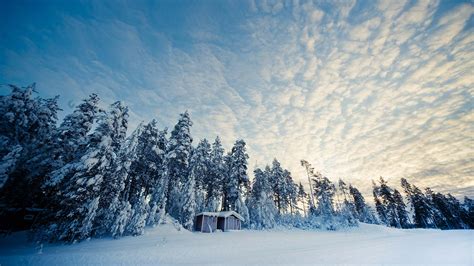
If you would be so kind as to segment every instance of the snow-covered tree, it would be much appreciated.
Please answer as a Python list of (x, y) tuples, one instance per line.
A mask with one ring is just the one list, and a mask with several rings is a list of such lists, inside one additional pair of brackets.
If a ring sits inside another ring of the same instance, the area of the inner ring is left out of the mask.
[(401, 178), (401, 185), (405, 192), (407, 196), (408, 201), (411, 205), (413, 212), (413, 222), (416, 227), (425, 228), (430, 228), (435, 226), (433, 218), (434, 212), (432, 204), (419, 188), (414, 185), (411, 185), (405, 178)]
[(324, 217), (329, 217), (334, 215), (333, 200), (336, 190), (335, 186), (328, 178), (324, 176), (319, 173), (317, 173), (312, 180), (313, 184), (314, 192), (313, 190), (314, 197), (317, 202), (316, 215)]
[(376, 211), (380, 220), (382, 224), (389, 225), (388, 220), (386, 209), (384, 205), (381, 200), (379, 191), (380, 189), (373, 180), (372, 182), (373, 186), (373, 194), (375, 205)]
[(374, 199), (376, 204), (376, 208), (380, 218), (382, 222), (390, 226), (400, 228), (407, 228), (409, 225), (409, 220), (408, 215), (406, 210), (406, 206), (400, 193), (395, 189), (395, 190), (388, 186), (387, 181), (380, 177), (379, 184), (380, 182), (380, 186), (374, 185)]
[(195, 196), (197, 212), (203, 211), (205, 209), (205, 205), (207, 186), (213, 186), (212, 181), (208, 178), (212, 177), (211, 172), (211, 160), (210, 156), (211, 152), (211, 146), (207, 140), (208, 139), (204, 139), (199, 142), (197, 146), (193, 151), (190, 160), (190, 175), (192, 175), (194, 179), (195, 185)]
[(273, 197), (275, 201), (275, 204), (278, 210), (278, 213), (280, 214), (283, 212), (281, 211), (285, 209), (285, 203), (284, 199), (285, 195), (285, 180), (284, 171), (280, 163), (277, 159), (274, 159), (272, 163), (270, 179), (271, 184), (274, 195)]
[(125, 229), (126, 233), (134, 236), (143, 234), (146, 223), (146, 220), (148, 216), (149, 207), (146, 201), (146, 196), (144, 188), (141, 189), (140, 194), (136, 195), (134, 202), (131, 203), (131, 210), (130, 221), (127, 225)]
[(109, 232), (109, 226), (112, 222), (113, 217), (111, 214), (115, 212), (119, 206), (117, 203), (121, 192), (124, 188), (125, 178), (122, 176), (115, 173), (116, 169), (121, 165), (119, 158), (121, 147), (125, 139), (128, 125), (128, 107), (124, 106), (122, 102), (115, 102), (112, 106), (107, 116), (108, 125), (99, 124), (99, 127), (104, 127), (104, 130), (111, 130), (110, 141), (110, 152), (111, 160), (102, 175), (102, 184), (99, 191), (100, 197), (97, 214), (97, 220), (95, 224), (95, 234), (102, 235)]
[(249, 189), (250, 182), (247, 173), (247, 166), (248, 154), (246, 153), (245, 142), (242, 140), (237, 140), (235, 143), (229, 156), (229, 175), (225, 186), (226, 192), (224, 202), (225, 202), (224, 207), (225, 210), (234, 210), (244, 217), (245, 220), (248, 221), (248, 210), (245, 204), (244, 199), (245, 195)]
[(435, 213), (434, 218), (436, 226), (441, 229), (465, 229), (470, 227), (462, 220), (464, 210), (462, 207), (460, 202), (453, 196), (451, 194), (445, 195), (441, 193), (435, 193), (428, 188), (426, 192), (436, 210)]
[(41, 206), (43, 196), (40, 185), (46, 173), (50, 170), (49, 166), (52, 159), (48, 152), (53, 142), (53, 135), (56, 129), (57, 113), (59, 109), (57, 102), (59, 97), (48, 99), (34, 98), (35, 83), (25, 88), (9, 85), (11, 93), (0, 97), (0, 165), (2, 169), (0, 175), (2, 180), (0, 188), (1, 199), (10, 206), (23, 207)]
[(224, 159), (224, 151), (219, 137), (216, 138), (212, 146), (210, 157), (210, 167), (208, 175), (204, 178), (204, 182), (206, 191), (205, 210), (210, 211), (218, 211), (220, 207), (219, 207), (223, 193), (223, 181), (226, 173), (226, 169)]
[(464, 202), (463, 207), (465, 212), (464, 213), (464, 222), (472, 229), (474, 229), (474, 200), (470, 199), (469, 197), (465, 196), (464, 198)]
[[(54, 151), (54, 155), (57, 159), (60, 166), (70, 162), (79, 157), (81, 157), (88, 142), (88, 135), (91, 129), (99, 111), (100, 111), (98, 106), (99, 98), (96, 94), (92, 94), (86, 99), (84, 99), (82, 103), (75, 107), (75, 109), (72, 114), (66, 115), (56, 133), (56, 146)], [(57, 183), (59, 180), (55, 180)]]
[(298, 198), (299, 202), (303, 205), (303, 208), (302, 208), (304, 216), (306, 217), (307, 213), (307, 209), (306, 204), (307, 204), (309, 200), (308, 195), (305, 191), (305, 190), (301, 182), (298, 185)]
[[(103, 185), (104, 182), (115, 182), (114, 177), (111, 176), (113, 172), (111, 168), (125, 136), (127, 124), (128, 110), (120, 101), (112, 104), (108, 113), (103, 113), (99, 119), (99, 124), (92, 136), (86, 152), (78, 161), (67, 164), (53, 174), (58, 176), (56, 178), (67, 180), (62, 189), (61, 200), (60, 204), (61, 209), (57, 212), (56, 217), (57, 223), (53, 224), (51, 228), (59, 240), (72, 241), (88, 238), (91, 234), (101, 199), (109, 198), (115, 195), (116, 191), (115, 184), (109, 184)], [(106, 191), (110, 191), (111, 195), (102, 194)]]
[(192, 125), (192, 122), (187, 111), (185, 113), (181, 114), (178, 122), (171, 133), (167, 149), (166, 158), (168, 166), (168, 187), (166, 208), (168, 213), (176, 219), (181, 220), (182, 206), (184, 201), (181, 194), (184, 188), (184, 184), (189, 183), (189, 160), (192, 149), (192, 138), (190, 133), (190, 129)]
[(352, 197), (356, 213), (357, 213), (357, 219), (361, 222), (375, 224), (377, 223), (377, 220), (371, 208), (367, 205), (363, 196), (357, 188), (351, 185), (349, 187), (349, 193)]
[(395, 203), (397, 214), (397, 218), (401, 228), (409, 228), (410, 224), (407, 210), (406, 209), (406, 204), (405, 204), (402, 196), (398, 190), (394, 188), (393, 194), (393, 198)]
[[(339, 179), (337, 187), (337, 191), (338, 209), (339, 214), (345, 217), (345, 219), (349, 221), (351, 223), (355, 223), (358, 219), (358, 215), (354, 202), (349, 196), (349, 189), (346, 183), (341, 179)], [(342, 203), (340, 202), (340, 198), (342, 198)]]
[(275, 218), (277, 211), (272, 196), (273, 193), (269, 178), (269, 176), (262, 170), (257, 168), (254, 172), (255, 177), (252, 188), (250, 197), (248, 201), (249, 202), (250, 226), (257, 229), (271, 228), (275, 226)]
[(153, 225), (157, 225), (162, 219), (165, 213), (166, 193), (168, 186), (167, 164), (166, 159), (167, 142), (166, 135), (167, 130), (166, 129), (159, 132), (157, 141), (155, 146), (153, 149), (154, 152), (149, 152), (154, 155), (149, 159), (153, 160), (154, 165), (154, 169), (153, 180), (149, 183), (150, 187), (148, 190), (151, 196), (149, 204), (150, 204), (150, 208), (149, 217), (146, 224)]
[(284, 202), (284, 206), (286, 209), (286, 211), (290, 210), (290, 214), (294, 214), (295, 208), (297, 204), (298, 196), (298, 188), (292, 177), (291, 172), (285, 169), (284, 171), (285, 185), (283, 200)]
[(0, 189), (4, 186), (8, 179), (12, 171), (15, 167), (17, 161), (21, 154), (22, 148), (20, 145), (16, 145), (12, 147), (10, 152), (3, 156), (3, 157), (0, 162)]
[(188, 178), (184, 184), (182, 192), (180, 205), (181, 207), (180, 221), (184, 228), (191, 230), (193, 225), (194, 218), (196, 211), (196, 202), (195, 195), (196, 197), (195, 186), (196, 186), (195, 181), (194, 175), (190, 174)]

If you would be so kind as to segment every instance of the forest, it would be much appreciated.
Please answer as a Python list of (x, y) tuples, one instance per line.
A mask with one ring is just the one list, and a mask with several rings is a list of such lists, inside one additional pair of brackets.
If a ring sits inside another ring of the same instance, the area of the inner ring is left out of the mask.
[(157, 226), (168, 214), (187, 230), (192, 230), (195, 214), (205, 211), (233, 210), (245, 217), (245, 228), (260, 230), (283, 226), (311, 229), (337, 230), (344, 227), (357, 226), (359, 222), (406, 228), (474, 229), (474, 201), (466, 196), (462, 202), (450, 194), (444, 194), (410, 184), (404, 177), (399, 181), (403, 191), (395, 190), (382, 176), (372, 181), (374, 205), (369, 204), (358, 188), (339, 179), (336, 183), (315, 170), (308, 161), (301, 160), (301, 166), (306, 170), (308, 183), (297, 183), (291, 173), (276, 159), (262, 168), (248, 169), (249, 156), (246, 151), (246, 141), (237, 139), (229, 151), (225, 151), (218, 135), (212, 142), (206, 139), (195, 141), (191, 134), (193, 123), (188, 112), (181, 113), (172, 130), (158, 128), (156, 119), (140, 125), (128, 134), (128, 107), (118, 100), (103, 111), (98, 95), (94, 94), (85, 99), (60, 121), (57, 113), (61, 111), (57, 97), (45, 99), (38, 96), (33, 84), (26, 87), (8, 85), (11, 92), (0, 97), (0, 212), (13, 208), (40, 208), (41, 213), (31, 229), (31, 236), (38, 241), (71, 243), (91, 238), (110, 236), (117, 238), (127, 235), (142, 235), (147, 226)]

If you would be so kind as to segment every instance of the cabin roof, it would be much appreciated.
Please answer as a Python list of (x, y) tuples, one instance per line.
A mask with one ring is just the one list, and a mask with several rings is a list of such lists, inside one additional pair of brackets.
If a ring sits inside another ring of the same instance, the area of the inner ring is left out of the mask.
[(234, 216), (242, 221), (246, 221), (245, 220), (241, 215), (234, 211), (222, 211), (220, 212), (202, 212), (196, 215), (197, 216), (201, 215), (208, 216), (222, 217), (226, 218), (233, 215)]

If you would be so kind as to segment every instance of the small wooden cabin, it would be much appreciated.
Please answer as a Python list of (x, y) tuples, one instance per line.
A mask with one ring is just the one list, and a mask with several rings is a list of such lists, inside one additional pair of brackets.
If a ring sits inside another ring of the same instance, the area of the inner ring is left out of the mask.
[(223, 231), (236, 230), (241, 230), (241, 223), (245, 221), (243, 217), (234, 211), (223, 211), (221, 212), (203, 212), (196, 215), (194, 228), (196, 232), (197, 231), (209, 233), (213, 232), (219, 229)]

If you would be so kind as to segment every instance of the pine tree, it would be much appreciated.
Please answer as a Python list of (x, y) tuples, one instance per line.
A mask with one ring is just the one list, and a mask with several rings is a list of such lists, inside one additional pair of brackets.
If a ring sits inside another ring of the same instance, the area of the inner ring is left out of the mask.
[(313, 184), (314, 193), (314, 197), (317, 202), (316, 214), (324, 218), (331, 218), (334, 214), (333, 202), (333, 198), (335, 194), (336, 189), (334, 185), (328, 178), (324, 176), (319, 173), (317, 173), (312, 180)]
[(190, 134), (190, 129), (192, 125), (188, 112), (186, 111), (185, 113), (181, 114), (178, 122), (171, 133), (171, 135), (167, 149), (166, 159), (168, 163), (168, 180), (169, 184), (168, 187), (166, 208), (168, 213), (173, 217), (181, 221), (182, 204), (184, 201), (180, 195), (184, 188), (184, 184), (188, 182), (187, 178), (189, 175), (189, 160), (192, 149), (192, 138)]
[(11, 173), (14, 169), (16, 165), (17, 161), (21, 154), (22, 148), (20, 145), (15, 145), (11, 150), (10, 152), (3, 156), (3, 157), (0, 162), (0, 190), (4, 186), (8, 179)]
[(250, 182), (247, 173), (247, 166), (248, 154), (246, 153), (245, 142), (242, 140), (237, 140), (234, 145), (232, 149), (231, 153), (229, 157), (229, 176), (226, 188), (226, 195), (225, 202), (229, 205), (223, 206), (228, 210), (234, 210), (244, 217), (245, 220), (248, 221), (248, 210), (245, 204), (244, 199), (245, 195), (249, 190), (249, 186)]
[(378, 194), (380, 197), (382, 205), (383, 204), (388, 225), (394, 227), (401, 228), (402, 226), (400, 218), (398, 215), (397, 203), (395, 200), (393, 190), (382, 177), (379, 178), (380, 186), (378, 189)]
[(341, 179), (339, 179), (338, 184), (338, 188), (339, 194), (341, 194), (343, 201), (339, 210), (344, 217), (352, 223), (356, 223), (355, 220), (358, 220), (359, 214), (358, 216), (354, 202), (350, 199), (347, 184)]
[(257, 229), (263, 229), (270, 228), (274, 227), (276, 223), (275, 216), (277, 211), (272, 198), (272, 188), (270, 184), (269, 176), (264, 172), (260, 169), (256, 168), (254, 172), (255, 178), (253, 184), (249, 201), (250, 227)]
[(35, 91), (35, 83), (25, 88), (9, 85), (11, 91), (10, 95), (0, 96), (0, 167), (0, 177), (2, 181), (0, 185), (0, 193), (3, 202), (13, 207), (42, 207), (43, 196), (40, 185), (49, 168), (51, 158), (48, 153), (53, 141), (53, 136), (56, 129), (57, 113), (59, 109), (57, 102), (58, 96), (50, 99), (32, 98)]
[(349, 185), (349, 193), (352, 197), (354, 204), (355, 210), (357, 214), (356, 216), (359, 221), (361, 222), (375, 224), (377, 223), (377, 220), (373, 213), (372, 209), (367, 205), (363, 196), (357, 188), (351, 185)]
[(146, 201), (146, 197), (144, 189), (142, 189), (139, 194), (131, 205), (131, 217), (129, 222), (126, 227), (126, 233), (135, 236), (144, 234), (144, 229), (146, 224), (146, 220), (148, 215), (149, 207)]
[(381, 222), (386, 225), (388, 226), (389, 225), (388, 214), (387, 216), (387, 211), (380, 197), (380, 189), (376, 184), (374, 181), (372, 181), (373, 185), (373, 194), (375, 205), (376, 211)]
[(426, 196), (429, 201), (433, 217), (433, 221), (434, 223), (436, 228), (443, 229), (451, 229), (449, 224), (445, 215), (445, 213), (449, 215), (449, 212), (444, 212), (444, 204), (443, 195), (434, 193), (430, 188), (426, 188)]
[(115, 174), (115, 170), (119, 167), (121, 162), (118, 160), (122, 144), (125, 139), (128, 125), (128, 108), (120, 102), (115, 102), (110, 110), (107, 129), (112, 131), (110, 138), (111, 160), (108, 168), (105, 169), (102, 177), (103, 181), (99, 191), (100, 197), (97, 213), (97, 217), (95, 225), (95, 234), (99, 235), (108, 234), (113, 217), (111, 214), (115, 213), (118, 207), (117, 203), (121, 192), (124, 188), (124, 184), (125, 180), (123, 176), (117, 175)]
[(150, 201), (150, 211), (149, 216), (147, 222), (148, 225), (156, 225), (160, 223), (165, 213), (166, 196), (166, 192), (168, 187), (168, 177), (166, 173), (167, 169), (167, 164), (165, 155), (166, 153), (168, 140), (166, 139), (166, 135), (167, 129), (159, 132), (157, 142), (153, 150), (154, 152), (152, 158), (154, 162), (154, 169), (153, 180), (151, 180), (150, 185), (149, 191), (151, 196)]
[(466, 196), (464, 198), (464, 205), (463, 203), (464, 213), (463, 220), (465, 224), (469, 226), (470, 229), (474, 229), (474, 200), (471, 199)]
[(195, 181), (195, 195), (197, 212), (203, 211), (205, 208), (205, 200), (206, 196), (204, 192), (208, 190), (207, 186), (210, 185), (212, 186), (210, 178), (212, 176), (211, 171), (211, 160), (210, 156), (211, 152), (211, 147), (209, 143), (206, 139), (202, 139), (199, 143), (195, 149), (194, 149), (190, 159), (190, 173), (193, 177)]
[(130, 174), (131, 164), (137, 161), (137, 150), (139, 138), (143, 126), (140, 124), (128, 138), (127, 138), (122, 146), (116, 166), (114, 174), (121, 183), (120, 185), (124, 187), (120, 192), (119, 196), (115, 198), (111, 205), (104, 222), (105, 226), (113, 237), (119, 237), (123, 235), (129, 224), (133, 213), (132, 206), (129, 201), (129, 197), (132, 178)]
[(285, 169), (284, 172), (285, 187), (284, 192), (285, 190), (284, 197), (284, 205), (286, 209), (286, 211), (288, 211), (288, 206), (290, 210), (290, 214), (293, 214), (295, 208), (297, 204), (298, 196), (298, 188), (293, 179), (290, 172), (289, 171)]
[(57, 178), (68, 180), (63, 187), (64, 194), (60, 195), (61, 200), (60, 204), (61, 208), (56, 215), (57, 223), (52, 225), (53, 231), (60, 240), (69, 241), (82, 240), (89, 237), (93, 229), (93, 224), (102, 197), (106, 199), (109, 195), (101, 194), (105, 191), (110, 191), (115, 194), (113, 187), (103, 186), (103, 181), (110, 182), (111, 167), (122, 142), (125, 136), (127, 121), (127, 108), (123, 106), (119, 101), (111, 105), (110, 112), (101, 116), (99, 124), (92, 137), (87, 151), (84, 156), (77, 161), (66, 165), (54, 173), (54, 175), (63, 175)]
[(303, 213), (306, 218), (307, 213), (306, 208), (306, 203), (309, 201), (308, 196), (304, 189), (304, 188), (301, 182), (300, 182), (298, 186), (298, 198), (299, 202), (303, 205)]
[(415, 227), (424, 228), (429, 228), (434, 227), (433, 215), (433, 210), (431, 204), (428, 199), (419, 188), (415, 186), (410, 184), (406, 179), (402, 178), (401, 180), (401, 184), (407, 196), (408, 200), (412, 207), (413, 211), (413, 219)]
[(282, 212), (285, 208), (284, 196), (285, 192), (285, 182), (284, 171), (281, 166), (280, 162), (276, 159), (274, 159), (272, 163), (270, 181), (271, 182), (274, 195), (273, 197), (279, 214), (283, 213)]
[(88, 142), (87, 136), (92, 128), (94, 121), (97, 117), (98, 112), (100, 111), (98, 106), (99, 98), (96, 94), (91, 94), (88, 98), (83, 100), (83, 102), (76, 107), (73, 113), (66, 116), (57, 131), (56, 139), (57, 145), (53, 155), (58, 158), (59, 164), (61, 166), (72, 161), (77, 158), (82, 156), (82, 155)]
[(196, 186), (195, 182), (195, 178), (193, 174), (190, 174), (185, 184), (184, 185), (181, 197), (181, 201), (180, 205), (182, 208), (180, 217), (180, 221), (184, 228), (191, 230), (193, 225), (194, 218), (196, 211), (196, 202), (195, 195), (196, 197), (195, 186)]
[(398, 223), (399, 223), (401, 228), (408, 228), (410, 227), (409, 222), (408, 213), (406, 210), (406, 205), (403, 200), (402, 196), (398, 190), (394, 189), (393, 193), (393, 197), (396, 208), (397, 214)]
[(210, 165), (211, 163), (209, 174), (204, 179), (205, 186), (206, 190), (205, 210), (210, 211), (218, 211), (219, 207), (220, 200), (223, 194), (223, 182), (225, 174), (224, 151), (219, 137), (216, 138), (212, 146), (212, 149), (210, 157)]

